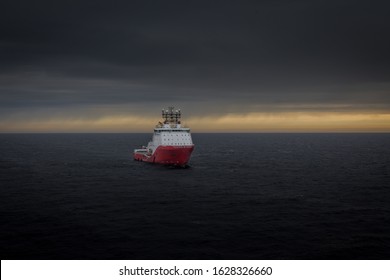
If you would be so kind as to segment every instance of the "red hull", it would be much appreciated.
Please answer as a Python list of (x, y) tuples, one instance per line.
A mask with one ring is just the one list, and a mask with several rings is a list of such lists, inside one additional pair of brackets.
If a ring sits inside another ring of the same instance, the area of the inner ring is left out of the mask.
[(183, 166), (187, 164), (190, 158), (192, 152), (194, 148), (193, 144), (192, 146), (159, 146), (153, 154), (138, 153), (134, 153), (134, 158), (135, 160), (161, 164), (168, 165), (174, 165)]

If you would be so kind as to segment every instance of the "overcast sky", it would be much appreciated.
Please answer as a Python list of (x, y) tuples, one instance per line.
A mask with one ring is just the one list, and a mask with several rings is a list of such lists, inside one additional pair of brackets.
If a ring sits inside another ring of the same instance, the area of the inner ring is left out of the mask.
[(161, 108), (172, 105), (182, 109), (185, 121), (196, 131), (390, 131), (390, 5), (388, 1), (314, 1), (210, 1), (131, 1), (47, 1), (7, 0), (0, 3), (0, 132), (114, 131), (119, 132), (150, 131), (159, 119)]

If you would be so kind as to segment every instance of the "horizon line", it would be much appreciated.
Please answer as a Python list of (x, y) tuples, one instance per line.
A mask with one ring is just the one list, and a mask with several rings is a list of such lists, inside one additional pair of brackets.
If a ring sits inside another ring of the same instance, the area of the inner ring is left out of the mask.
[[(252, 132), (249, 131), (241, 132), (228, 131), (224, 132), (195, 132), (191, 131), (191, 134), (390, 134), (390, 131), (274, 131)], [(0, 135), (9, 134), (153, 134), (153, 130), (152, 132), (42, 132), (36, 131), (38, 132), (0, 132)]]

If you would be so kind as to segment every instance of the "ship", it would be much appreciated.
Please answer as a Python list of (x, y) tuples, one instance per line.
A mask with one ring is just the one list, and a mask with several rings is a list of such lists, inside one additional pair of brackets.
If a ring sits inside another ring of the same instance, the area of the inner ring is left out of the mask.
[(163, 109), (162, 114), (163, 122), (160, 121), (155, 127), (152, 139), (147, 146), (142, 146), (142, 148), (134, 150), (134, 160), (139, 161), (158, 164), (181, 167), (185, 167), (187, 166), (194, 148), (194, 146), (189, 128), (182, 126), (181, 121), (181, 109), (175, 110), (175, 107), (168, 107), (168, 109)]

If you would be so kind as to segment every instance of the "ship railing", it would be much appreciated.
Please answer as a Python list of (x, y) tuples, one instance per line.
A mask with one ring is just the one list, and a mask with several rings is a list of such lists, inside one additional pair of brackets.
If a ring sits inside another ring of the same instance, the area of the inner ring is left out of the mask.
[(141, 148), (143, 149), (135, 149), (134, 152), (137, 153), (147, 153), (148, 151), (149, 150), (145, 149)]
[(190, 132), (190, 128), (181, 127), (179, 128), (155, 128), (154, 131), (159, 132), (163, 132), (178, 131), (183, 131)]

